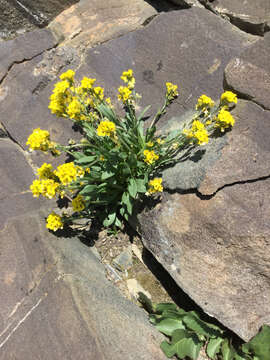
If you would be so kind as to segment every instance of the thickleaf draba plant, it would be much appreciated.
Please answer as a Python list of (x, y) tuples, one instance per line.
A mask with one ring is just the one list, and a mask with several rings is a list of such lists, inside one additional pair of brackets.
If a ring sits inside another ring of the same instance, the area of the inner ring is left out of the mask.
[(81, 140), (77, 142), (70, 140), (68, 146), (53, 142), (48, 131), (38, 128), (33, 130), (26, 143), (31, 150), (38, 150), (51, 153), (56, 156), (62, 153), (68, 154), (72, 161), (59, 165), (55, 170), (51, 164), (44, 163), (37, 171), (38, 178), (34, 180), (30, 188), (34, 197), (43, 196), (47, 198), (64, 197), (70, 201), (70, 207), (61, 215), (54, 212), (47, 217), (47, 228), (54, 231), (63, 228), (65, 223), (71, 223), (77, 219), (98, 217), (105, 227), (119, 227), (133, 215), (135, 203), (144, 196), (150, 196), (163, 191), (161, 172), (162, 168), (176, 162), (175, 157), (180, 151), (206, 144), (210, 136), (215, 132), (223, 132), (234, 125), (234, 120), (229, 110), (232, 105), (237, 103), (236, 95), (228, 91), (222, 94), (220, 100), (217, 105), (209, 96), (202, 95), (198, 100), (194, 117), (190, 122), (181, 126), (180, 130), (157, 136), (156, 129), (156, 124), (165, 113), (169, 105), (179, 95), (177, 86), (167, 81), (164, 103), (151, 120), (148, 128), (144, 130), (144, 114), (149, 110), (150, 106), (146, 107), (139, 115), (135, 112), (136, 101), (141, 97), (135, 91), (135, 79), (133, 75), (133, 70), (123, 71), (121, 78), (125, 84), (118, 88), (118, 99), (122, 104), (126, 114), (122, 118), (115, 111), (110, 98), (105, 97), (103, 88), (95, 85), (96, 79), (84, 77), (78, 84), (74, 79), (75, 71), (69, 70), (60, 76), (60, 80), (55, 86), (50, 99), (49, 110), (58, 117), (70, 119), (79, 126), (83, 135)]

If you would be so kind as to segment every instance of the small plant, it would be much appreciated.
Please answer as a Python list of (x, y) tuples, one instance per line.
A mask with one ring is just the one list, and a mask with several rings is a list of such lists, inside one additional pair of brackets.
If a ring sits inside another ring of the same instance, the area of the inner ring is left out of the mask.
[(176, 355), (180, 359), (190, 359), (194, 360), (198, 359), (200, 350), (204, 347), (208, 357), (213, 360), (270, 360), (270, 326), (263, 325), (261, 331), (247, 343), (244, 344), (235, 349), (231, 340), (226, 335), (224, 331), (219, 326), (203, 321), (197, 312), (193, 311), (186, 312), (172, 303), (168, 303), (152, 304), (150, 300), (141, 293), (139, 299), (150, 314), (150, 322), (162, 333), (170, 338), (170, 342), (164, 341), (161, 344), (161, 348), (167, 357), (170, 358)]
[(67, 198), (71, 202), (71, 207), (60, 215), (54, 212), (47, 217), (47, 228), (53, 231), (63, 228), (65, 223), (70, 224), (80, 218), (92, 219), (97, 216), (105, 227), (121, 228), (124, 221), (128, 221), (134, 213), (134, 206), (140, 199), (163, 191), (161, 172), (163, 168), (176, 162), (176, 155), (181, 151), (189, 151), (197, 146), (207, 144), (211, 135), (221, 133), (234, 126), (234, 119), (229, 111), (231, 106), (237, 103), (236, 95), (228, 91), (223, 93), (218, 104), (206, 95), (202, 95), (198, 100), (194, 117), (189, 123), (179, 125), (179, 130), (157, 136), (156, 125), (171, 103), (178, 95), (177, 85), (167, 82), (164, 103), (153, 118), (149, 127), (144, 130), (144, 116), (151, 106), (146, 107), (140, 114), (135, 113), (136, 103), (140, 97), (135, 91), (135, 79), (130, 68), (122, 73), (121, 79), (126, 83), (118, 88), (118, 99), (123, 105), (125, 112), (123, 117), (116, 114), (110, 98), (105, 98), (103, 88), (95, 85), (96, 79), (84, 77), (79, 84), (74, 79), (75, 74), (71, 69), (60, 76), (60, 81), (55, 85), (49, 107), (52, 113), (59, 117), (70, 119), (80, 128), (83, 137), (78, 143), (71, 139), (67, 146), (53, 142), (48, 131), (38, 128), (33, 131), (26, 143), (31, 150), (40, 150), (44, 152), (50, 152), (55, 156), (65, 153), (71, 157), (72, 161), (59, 165), (55, 170), (51, 164), (44, 163), (37, 171), (38, 178), (34, 180), (30, 188), (34, 197), (43, 196), (50, 199), (58, 196)]

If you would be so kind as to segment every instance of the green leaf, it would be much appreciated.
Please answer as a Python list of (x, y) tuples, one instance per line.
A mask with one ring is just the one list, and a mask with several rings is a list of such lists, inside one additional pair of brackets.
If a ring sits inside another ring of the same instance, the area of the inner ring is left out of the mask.
[(242, 350), (247, 353), (248, 352), (250, 352), (260, 360), (269, 360), (270, 358), (270, 326), (266, 325), (263, 325), (260, 332), (256, 335), (247, 343), (242, 346)]
[(143, 179), (134, 179), (136, 180), (137, 190), (140, 193), (145, 193), (147, 189), (146, 190), (145, 180)]
[(172, 341), (171, 345), (166, 342), (162, 342), (161, 347), (167, 357), (171, 357), (176, 354), (181, 359), (188, 357), (194, 360), (198, 359), (199, 352), (202, 346), (202, 342), (200, 342), (196, 334), (192, 334), (185, 330), (175, 330), (172, 336)]
[(115, 174), (114, 172), (104, 171), (103, 171), (101, 175), (101, 180), (105, 180), (114, 176)]
[(158, 303), (160, 304), (155, 304), (154, 307), (154, 312), (158, 314), (161, 314), (163, 311), (168, 310), (177, 310), (178, 308), (176, 304), (172, 303)]
[(122, 196), (122, 201), (121, 199), (122, 204), (124, 204), (126, 206), (128, 214), (131, 215), (132, 215), (132, 205), (131, 200), (129, 194), (130, 193), (124, 192)]
[(148, 110), (151, 106), (152, 105), (147, 105), (149, 106), (145, 107), (138, 117), (138, 121), (140, 121), (144, 116), (144, 115)]
[(109, 214), (105, 220), (104, 219), (103, 224), (106, 228), (107, 227), (113, 224), (116, 218), (116, 212), (112, 212), (114, 213)]
[(160, 346), (166, 356), (169, 358), (173, 357), (175, 355), (175, 351), (174, 346), (169, 344), (167, 341), (163, 341)]
[(199, 353), (202, 346), (202, 344), (198, 339), (195, 334), (193, 336), (187, 339), (183, 339), (176, 344), (173, 346), (175, 346), (177, 350), (176, 354), (181, 358), (179, 359), (184, 359), (185, 357), (189, 357), (194, 360), (198, 359)]
[(216, 353), (217, 355), (220, 351), (221, 345), (223, 341), (223, 338), (219, 337), (217, 338), (211, 338), (207, 346), (206, 351), (207, 354), (209, 358), (214, 359), (215, 359)]
[(190, 329), (196, 332), (197, 334), (204, 335), (211, 338), (215, 338), (221, 335), (222, 335), (223, 331), (217, 326), (203, 321), (197, 317), (197, 314), (193, 314), (189, 313), (184, 317), (183, 321), (189, 329)]
[(184, 329), (183, 325), (182, 325), (181, 321), (175, 319), (167, 318), (162, 318), (157, 322), (156, 327), (159, 331), (166, 335), (171, 336), (173, 332), (177, 329)]
[(97, 187), (96, 185), (86, 185), (80, 192), (81, 195), (88, 194), (94, 191), (96, 191)]
[(82, 156), (84, 157), (80, 157), (77, 161), (76, 159), (76, 164), (88, 164), (95, 160), (96, 158), (96, 156)]
[(256, 359), (256, 357), (252, 358), (248, 356), (248, 358), (246, 354), (241, 353), (241, 355), (238, 351), (238, 353), (235, 353), (234, 356), (234, 360), (249, 360), (247, 359), (254, 360), (259, 360), (259, 358)]
[(233, 360), (235, 353), (235, 351), (230, 347), (228, 339), (225, 339), (222, 344), (221, 348), (221, 352), (223, 357), (222, 360)]
[(129, 181), (128, 187), (128, 191), (131, 197), (135, 199), (138, 191), (137, 188), (137, 184), (135, 179), (133, 178), (132, 177)]

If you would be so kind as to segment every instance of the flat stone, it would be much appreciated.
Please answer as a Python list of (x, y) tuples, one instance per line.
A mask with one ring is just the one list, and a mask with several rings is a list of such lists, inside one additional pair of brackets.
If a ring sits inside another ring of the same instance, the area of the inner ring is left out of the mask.
[(140, 217), (141, 228), (144, 244), (153, 254), (185, 292), (210, 315), (216, 318), (246, 341), (256, 334), (260, 327), (264, 324), (270, 324), (269, 308), (270, 304), (270, 272), (269, 268), (270, 254), (270, 226), (269, 222), (270, 208), (269, 198), (265, 195), (270, 192), (270, 178), (236, 185), (225, 188), (209, 199), (201, 199), (193, 193), (182, 195), (175, 193), (171, 195), (164, 194), (162, 202), (149, 212), (144, 212)]
[(118, 270), (123, 271), (127, 270), (132, 267), (133, 263), (132, 258), (132, 251), (130, 247), (129, 247), (125, 249), (113, 260), (113, 264)]
[(82, 47), (92, 46), (98, 43), (101, 43), (124, 34), (125, 33), (134, 30), (142, 25), (148, 19), (157, 14), (157, 12), (153, 7), (143, 0), (111, 0), (108, 6), (107, 0), (82, 0), (64, 11), (50, 23), (49, 28), (65, 39), (64, 43), (68, 42), (69, 46)]
[(238, 94), (259, 104), (266, 109), (270, 110), (270, 102), (269, 98), (270, 88), (270, 64), (269, 60), (270, 46), (270, 32), (264, 36), (264, 38), (243, 52), (240, 57), (233, 58), (225, 70), (225, 81), (228, 88), (232, 89)]
[(230, 60), (257, 40), (257, 37), (244, 33), (224, 20), (204, 9), (193, 7), (188, 9), (163, 13), (156, 17), (143, 29), (129, 33), (121, 37), (86, 51), (85, 61), (77, 71), (78, 78), (86, 75), (97, 78), (99, 83), (109, 90), (109, 96), (116, 98), (117, 89), (121, 83), (120, 77), (124, 69), (133, 68), (136, 79), (136, 91), (143, 95), (141, 107), (151, 104), (151, 109), (147, 114), (154, 114), (164, 101), (165, 82), (170, 81), (179, 85), (179, 98), (172, 104), (164, 121), (174, 114), (183, 115), (187, 110), (194, 107), (200, 94), (205, 93), (215, 99), (223, 92), (223, 77), (224, 69)]
[[(258, 179), (270, 176), (270, 168), (265, 165), (270, 163), (270, 144), (269, 140), (270, 130), (270, 112), (263, 109), (254, 103), (244, 100), (240, 100), (236, 106), (232, 113), (236, 120), (236, 123), (231, 132), (226, 134), (227, 144), (219, 153), (218, 159), (214, 163), (209, 162), (207, 165), (202, 161), (202, 165), (205, 172), (205, 176), (198, 187), (201, 194), (206, 195), (211, 195), (224, 186), (244, 181), (254, 181)], [(190, 176), (192, 177), (191, 171)]]
[(51, 31), (47, 29), (43, 29), (41, 30), (37, 30), (24, 34), (13, 40), (0, 42), (0, 83), (14, 64), (23, 62), (39, 55), (44, 51), (52, 48), (56, 46), (58, 42), (57, 37), (53, 35)]
[(40, 358), (49, 358), (53, 360), (78, 357), (83, 360), (89, 359), (89, 353), (92, 359), (132, 359), (149, 360), (155, 359), (166, 360), (159, 346), (162, 336), (150, 324), (145, 313), (129, 301), (122, 297), (119, 291), (106, 279), (103, 266), (89, 248), (84, 245), (74, 238), (65, 238), (57, 237), (47, 232), (41, 219), (45, 215), (35, 212), (10, 221), (4, 230), (0, 234), (1, 303), (0, 314), (0, 334), (1, 360)]
[(270, 30), (270, 2), (267, 0), (259, 0), (255, 1), (251, 0), (247, 0), (243, 2), (231, 0), (215, 0), (210, 3), (211, 7), (220, 14), (228, 16), (233, 24), (237, 26), (241, 29), (248, 32), (259, 35), (263, 35), (265, 32)]
[(39, 28), (44, 27), (49, 23), (51, 19), (57, 15), (67, 7), (78, 0), (67, 0), (63, 1), (57, 0), (49, 0), (45, 1), (41, 0), (25, 0), (21, 1), (7, 0), (0, 0), (0, 38), (4, 39), (8, 39), (24, 32)]

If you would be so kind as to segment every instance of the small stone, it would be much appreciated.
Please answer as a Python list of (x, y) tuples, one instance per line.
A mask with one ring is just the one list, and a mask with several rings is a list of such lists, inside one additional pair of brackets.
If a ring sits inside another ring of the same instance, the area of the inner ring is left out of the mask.
[(133, 263), (132, 258), (132, 252), (130, 247), (128, 247), (117, 256), (113, 261), (113, 265), (119, 270), (123, 272), (126, 270), (127, 270), (132, 267)]

